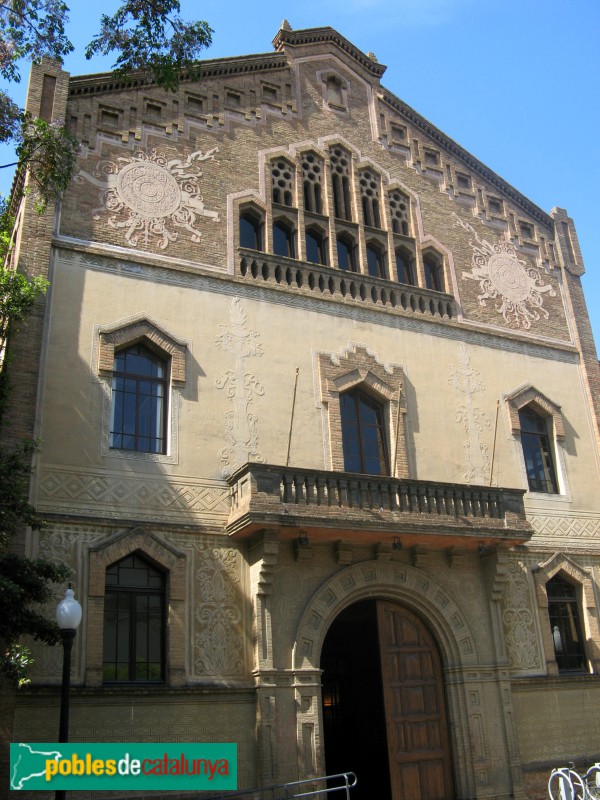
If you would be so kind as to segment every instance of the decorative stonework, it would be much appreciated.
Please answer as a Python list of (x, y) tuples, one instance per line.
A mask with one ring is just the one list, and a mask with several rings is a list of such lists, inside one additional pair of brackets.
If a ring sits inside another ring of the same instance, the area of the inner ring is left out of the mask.
[(224, 463), (222, 470), (223, 477), (228, 477), (244, 464), (250, 461), (265, 463), (265, 459), (258, 450), (257, 416), (250, 412), (250, 406), (254, 395), (264, 396), (264, 388), (254, 375), (246, 371), (246, 359), (262, 355), (263, 351), (258, 332), (247, 328), (245, 311), (242, 307), (239, 298), (235, 297), (231, 303), (229, 324), (218, 325), (222, 332), (216, 339), (217, 347), (235, 357), (235, 368), (226, 370), (216, 382), (218, 389), (225, 389), (227, 396), (231, 401), (232, 409), (225, 413), (226, 424), (225, 431), (226, 445), (217, 453)]
[(108, 211), (111, 215), (108, 220), (109, 227), (125, 231), (125, 243), (131, 247), (154, 245), (163, 250), (178, 238), (177, 228), (182, 228), (190, 233), (192, 242), (199, 242), (202, 234), (196, 227), (198, 217), (203, 216), (219, 221), (219, 213), (205, 208), (199, 184), (202, 173), (195, 164), (204, 161), (215, 161), (216, 146), (205, 153), (196, 150), (187, 160), (173, 159), (169, 160), (166, 155), (154, 149), (149, 153), (139, 150), (131, 158), (119, 157), (115, 160), (100, 161), (92, 174), (81, 170), (74, 180), (81, 183), (85, 180), (101, 189), (99, 206), (92, 211), (93, 218), (98, 220), (103, 212)]
[(462, 276), (479, 282), (481, 292), (478, 296), (479, 304), (485, 307), (487, 299), (500, 299), (501, 303), (495, 307), (507, 324), (528, 330), (533, 322), (543, 317), (548, 320), (550, 314), (543, 307), (543, 294), (548, 293), (550, 297), (556, 296), (556, 292), (551, 285), (542, 283), (541, 271), (528, 265), (526, 261), (519, 259), (515, 246), (507, 240), (502, 240), (492, 243), (480, 238), (474, 228), (454, 214), (456, 223), (473, 235), (476, 243), (469, 241), (473, 251), (471, 272), (463, 272)]
[(470, 356), (465, 345), (461, 343), (459, 350), (459, 364), (450, 366), (451, 375), (449, 382), (453, 387), (464, 394), (465, 402), (459, 406), (454, 415), (455, 422), (463, 424), (468, 437), (464, 445), (467, 468), (463, 478), (469, 483), (485, 483), (489, 480), (490, 464), (487, 446), (481, 440), (481, 434), (484, 427), (489, 428), (490, 422), (488, 414), (473, 405), (473, 395), (485, 389), (479, 370), (472, 368), (470, 364)]
[(196, 569), (195, 576), (197, 584), (197, 601), (194, 612), (194, 670), (199, 677), (207, 677), (242, 676), (244, 669), (244, 649), (240, 590), (240, 556), (237, 550), (213, 547), (207, 547), (198, 553), (196, 563), (201, 565)]
[(534, 617), (531, 608), (531, 597), (525, 569), (521, 562), (509, 561), (507, 565), (503, 598), (503, 609), (502, 616), (508, 653), (513, 669), (520, 671), (531, 670), (538, 670), (542, 668)]
[[(589, 517), (548, 516), (536, 514), (531, 514), (528, 518), (536, 534), (536, 540), (538, 536), (552, 543), (555, 548), (559, 542), (573, 546), (573, 540), (579, 540), (582, 546), (586, 546), (586, 540), (598, 540), (600, 536), (600, 517), (595, 516)], [(597, 541), (592, 541), (592, 546), (597, 547)]]
[(74, 513), (93, 516), (99, 514), (109, 518), (160, 519), (182, 522), (208, 518), (220, 523), (225, 520), (230, 509), (229, 489), (219, 481), (206, 480), (195, 482), (169, 479), (165, 477), (153, 478), (146, 476), (141, 478), (109, 472), (86, 472), (56, 468), (44, 465), (39, 468), (36, 504), (41, 511), (63, 511), (67, 504)]

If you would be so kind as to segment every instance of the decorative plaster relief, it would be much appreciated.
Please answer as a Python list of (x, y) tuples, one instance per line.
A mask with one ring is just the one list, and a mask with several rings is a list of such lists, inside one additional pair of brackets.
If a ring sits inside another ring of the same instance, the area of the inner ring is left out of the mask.
[(185, 161), (178, 159), (169, 160), (166, 155), (154, 149), (149, 153), (139, 150), (131, 157), (117, 157), (115, 161), (110, 160), (100, 161), (91, 175), (82, 169), (75, 178), (76, 182), (83, 183), (84, 179), (100, 189), (100, 205), (92, 211), (93, 218), (98, 220), (102, 212), (109, 211), (108, 225), (118, 230), (125, 229), (125, 243), (131, 247), (154, 242), (163, 250), (178, 238), (178, 233), (172, 228), (182, 228), (190, 232), (192, 242), (200, 242), (201, 233), (196, 227), (198, 215), (219, 221), (218, 212), (206, 209), (198, 183), (203, 174), (194, 164), (201, 161), (215, 161), (216, 146), (205, 153), (198, 151), (194, 152)]
[(548, 293), (551, 298), (557, 294), (552, 286), (542, 282), (540, 270), (527, 265), (526, 261), (518, 258), (516, 247), (509, 241), (503, 240), (492, 243), (480, 238), (473, 227), (455, 214), (456, 223), (475, 236), (476, 243), (470, 240), (470, 244), (473, 250), (471, 272), (463, 272), (461, 276), (479, 282), (481, 293), (478, 297), (480, 305), (487, 306), (486, 300), (500, 298), (502, 302), (496, 309), (502, 316), (505, 322), (528, 330), (533, 322), (540, 320), (541, 316), (548, 320), (550, 314), (543, 307), (543, 294)]
[(518, 670), (538, 670), (542, 668), (534, 617), (532, 610), (532, 602), (526, 575), (526, 570), (522, 562), (508, 561), (502, 605), (503, 609), (502, 616), (508, 653), (513, 669)]
[(580, 545), (584, 545), (586, 539), (593, 540), (600, 538), (600, 517), (594, 516), (587, 517), (567, 516), (548, 516), (536, 514), (530, 514), (528, 518), (536, 534), (536, 544), (539, 538), (546, 538), (553, 548), (557, 546), (557, 542), (567, 542), (572, 545), (574, 539), (580, 540)]
[(197, 590), (194, 614), (194, 669), (197, 677), (216, 676), (242, 676), (244, 672), (244, 646), (242, 618), (241, 578), (240, 554), (234, 549), (198, 546), (197, 550), (195, 575)]
[(487, 414), (473, 405), (473, 396), (476, 392), (484, 391), (485, 387), (481, 379), (479, 370), (473, 369), (470, 365), (470, 356), (465, 345), (461, 343), (459, 349), (459, 365), (449, 365), (451, 376), (448, 383), (465, 395), (465, 404), (460, 404), (454, 415), (455, 422), (463, 423), (468, 436), (464, 446), (467, 469), (463, 476), (467, 482), (484, 484), (489, 480), (490, 464), (487, 445), (481, 442), (481, 433), (484, 427), (490, 428), (490, 421)]
[(235, 357), (235, 368), (227, 370), (217, 379), (216, 384), (219, 389), (225, 389), (227, 396), (231, 401), (232, 409), (225, 413), (226, 424), (225, 431), (226, 446), (219, 451), (218, 455), (225, 464), (222, 469), (222, 475), (226, 478), (233, 474), (238, 468), (249, 461), (265, 463), (265, 459), (258, 451), (257, 416), (249, 412), (253, 395), (264, 396), (264, 388), (255, 376), (246, 371), (245, 363), (248, 358), (262, 355), (263, 351), (258, 332), (247, 328), (246, 323), (246, 311), (242, 308), (239, 297), (235, 297), (231, 303), (229, 324), (218, 325), (222, 332), (216, 339), (217, 347)]
[(230, 510), (229, 488), (218, 481), (205, 480), (200, 482), (176, 480), (170, 479), (166, 476), (136, 478), (129, 475), (117, 475), (114, 471), (89, 473), (45, 466), (40, 466), (36, 504), (40, 511), (64, 511), (66, 501), (78, 514), (93, 515), (101, 514), (111, 518), (160, 519), (183, 522), (189, 519), (208, 518), (220, 522), (225, 520)]

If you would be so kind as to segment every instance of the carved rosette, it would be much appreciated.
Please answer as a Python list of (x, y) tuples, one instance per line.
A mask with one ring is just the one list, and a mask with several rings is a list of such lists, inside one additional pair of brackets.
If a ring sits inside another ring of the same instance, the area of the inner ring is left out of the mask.
[(119, 157), (115, 161), (107, 160), (101, 161), (91, 175), (82, 169), (74, 180), (81, 183), (85, 180), (100, 188), (100, 205), (92, 211), (93, 218), (99, 220), (103, 212), (108, 211), (111, 215), (108, 220), (108, 225), (116, 229), (125, 231), (125, 243), (132, 247), (154, 243), (163, 250), (178, 238), (177, 228), (182, 228), (190, 233), (192, 242), (200, 242), (201, 232), (197, 229), (198, 218), (204, 216), (219, 222), (218, 213), (205, 207), (199, 185), (203, 173), (195, 165), (203, 161), (214, 161), (218, 147), (204, 153), (197, 151), (191, 154), (187, 160), (173, 159), (169, 160), (165, 154), (153, 150), (149, 153), (139, 150), (131, 158)]
[(493, 243), (480, 238), (474, 228), (454, 214), (456, 223), (473, 235), (476, 241), (469, 241), (473, 251), (471, 272), (463, 272), (463, 278), (478, 281), (480, 286), (479, 303), (483, 306), (487, 306), (487, 300), (499, 300), (495, 307), (506, 323), (527, 329), (531, 327), (532, 322), (549, 318), (549, 313), (543, 306), (543, 295), (547, 293), (551, 298), (557, 294), (551, 285), (543, 283), (540, 270), (531, 266), (525, 261), (518, 258), (517, 250), (511, 242), (502, 240)]

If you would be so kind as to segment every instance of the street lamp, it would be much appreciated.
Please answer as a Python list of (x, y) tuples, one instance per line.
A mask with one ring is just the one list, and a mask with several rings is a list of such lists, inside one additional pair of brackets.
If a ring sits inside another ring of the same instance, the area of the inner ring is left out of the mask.
[[(69, 703), (70, 687), (71, 655), (74, 638), (82, 617), (82, 609), (80, 603), (75, 599), (73, 590), (70, 583), (63, 599), (58, 605), (56, 611), (56, 621), (60, 629), (63, 646), (63, 664), (59, 732), (59, 743), (67, 743), (69, 738)], [(65, 800), (65, 790), (56, 790), (55, 800)]]

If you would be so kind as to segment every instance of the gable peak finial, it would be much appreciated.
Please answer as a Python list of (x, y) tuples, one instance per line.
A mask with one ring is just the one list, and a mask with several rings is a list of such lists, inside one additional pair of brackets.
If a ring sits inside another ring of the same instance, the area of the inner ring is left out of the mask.
[(292, 31), (292, 28), (290, 24), (287, 19), (283, 19), (282, 24), (281, 22), (280, 28), (281, 30)]
[(371, 51), (370, 50), (367, 54), (368, 57), (373, 61), (377, 63), (378, 63), (378, 60), (375, 54)]

